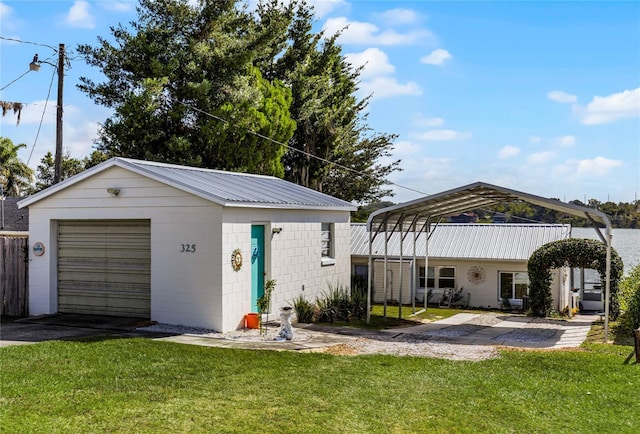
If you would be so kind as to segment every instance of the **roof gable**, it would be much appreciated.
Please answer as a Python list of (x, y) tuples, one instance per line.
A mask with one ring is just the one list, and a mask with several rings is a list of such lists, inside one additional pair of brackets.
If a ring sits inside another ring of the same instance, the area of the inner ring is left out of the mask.
[(357, 209), (351, 203), (275, 177), (184, 166), (115, 157), (23, 200), (19, 203), (20, 207), (28, 206), (109, 168), (116, 166), (190, 193), (220, 205), (231, 207), (280, 208), (299, 209), (317, 209), (351, 211)]

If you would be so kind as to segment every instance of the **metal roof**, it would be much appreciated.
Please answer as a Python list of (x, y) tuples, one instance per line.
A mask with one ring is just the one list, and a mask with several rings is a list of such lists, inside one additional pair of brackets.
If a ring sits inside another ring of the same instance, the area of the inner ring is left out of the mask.
[(240, 207), (314, 209), (353, 211), (358, 209), (350, 203), (316, 191), (275, 177), (182, 166), (162, 163), (115, 157), (23, 200), (19, 203), (20, 207), (28, 206), (36, 202), (95, 174), (115, 166), (120, 167), (206, 199), (223, 206)]
[(526, 202), (565, 213), (585, 218), (610, 228), (611, 224), (607, 215), (595, 209), (566, 203), (553, 199), (545, 198), (481, 182), (471, 184), (379, 210), (371, 214), (367, 223), (370, 228), (377, 232), (383, 230), (385, 223), (390, 231), (395, 227), (399, 230), (406, 230), (415, 223), (419, 227), (430, 221), (435, 222), (434, 218), (491, 206), (499, 203), (520, 202)]
[[(555, 224), (438, 224), (429, 239), (428, 257), (434, 259), (504, 260), (509, 261), (526, 261), (536, 249), (549, 242), (571, 237), (571, 226)], [(351, 255), (369, 257), (369, 235), (366, 224), (351, 224)], [(389, 233), (388, 257), (400, 257), (400, 232)], [(380, 257), (385, 255), (384, 232), (374, 239), (372, 250), (373, 256)], [(414, 234), (404, 232), (406, 236), (403, 243), (403, 256), (408, 258), (413, 256)], [(418, 236), (416, 247), (416, 255), (424, 258), (426, 234), (423, 230)]]

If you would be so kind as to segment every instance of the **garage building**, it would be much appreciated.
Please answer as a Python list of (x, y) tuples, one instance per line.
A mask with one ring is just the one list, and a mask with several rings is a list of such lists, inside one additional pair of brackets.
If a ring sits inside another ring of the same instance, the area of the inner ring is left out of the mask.
[(272, 298), (272, 313), (301, 295), (312, 301), (330, 285), (350, 284), (350, 211), (356, 209), (352, 204), (274, 177), (196, 168), (121, 158), (116, 157), (23, 200), (18, 206), (29, 208), (30, 269), (29, 276), (29, 311), (31, 316), (61, 312), (98, 314), (147, 318), (158, 322), (211, 328), (223, 332), (243, 326), (245, 314), (256, 310), (256, 300), (261, 295), (266, 281), (272, 279), (277, 283)]

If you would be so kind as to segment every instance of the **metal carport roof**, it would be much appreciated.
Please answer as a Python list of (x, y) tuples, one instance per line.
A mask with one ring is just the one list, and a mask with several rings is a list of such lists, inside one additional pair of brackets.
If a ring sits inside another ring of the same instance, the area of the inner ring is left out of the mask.
[[(367, 229), (370, 235), (369, 274), (369, 301), (371, 297), (371, 272), (372, 264), (371, 246), (377, 234), (384, 233), (388, 239), (388, 232), (407, 232), (419, 233), (427, 229), (431, 223), (442, 217), (475, 209), (489, 207), (496, 204), (514, 202), (525, 202), (590, 220), (603, 243), (607, 249), (607, 258), (605, 284), (606, 297), (605, 302), (605, 340), (607, 340), (610, 296), (611, 221), (606, 214), (596, 209), (565, 203), (555, 199), (546, 198), (482, 182), (477, 182), (471, 184), (378, 210), (370, 215), (367, 224)], [(598, 224), (605, 226), (605, 235), (599, 230)], [(425, 259), (429, 255), (425, 251)], [(369, 308), (367, 322), (369, 322)]]

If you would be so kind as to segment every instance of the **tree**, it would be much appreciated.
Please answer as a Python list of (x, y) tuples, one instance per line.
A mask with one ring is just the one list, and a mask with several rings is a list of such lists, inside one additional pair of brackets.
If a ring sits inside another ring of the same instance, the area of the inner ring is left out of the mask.
[(288, 142), (296, 126), (289, 116), (291, 91), (277, 80), (265, 80), (254, 62), (278, 37), (269, 26), (257, 26), (252, 15), (231, 0), (201, 1), (194, 7), (188, 0), (141, 0), (138, 9), (138, 21), (130, 23), (131, 31), (121, 25), (110, 29), (116, 44), (99, 37), (98, 46), (80, 45), (78, 50), (90, 65), (99, 67), (107, 78), (105, 83), (97, 83), (83, 76), (79, 87), (98, 103), (113, 108), (115, 114), (103, 123), (97, 148), (107, 154), (197, 166), (285, 176), (281, 160), (285, 149), (277, 142)]
[[(54, 185), (54, 157), (51, 152), (47, 152), (41, 160), (40, 164), (37, 167), (37, 173), (35, 186), (31, 192), (32, 194)], [(83, 161), (71, 157), (68, 150), (62, 155), (61, 166), (61, 181), (85, 170), (85, 165)]]
[(25, 144), (14, 145), (10, 139), (5, 137), (0, 137), (0, 182), (6, 195), (11, 196), (21, 196), (23, 192), (27, 192), (33, 177), (33, 170), (30, 168), (18, 158), (18, 151), (23, 148), (27, 148)]
[[(386, 164), (380, 163), (381, 158), (389, 156), (396, 136), (382, 133), (375, 133), (367, 126), (365, 110), (368, 104), (368, 98), (358, 101), (355, 96), (360, 70), (354, 68), (347, 62), (337, 41), (338, 34), (325, 38), (324, 32), (314, 33), (313, 28), (313, 10), (303, 2), (295, 3), (295, 13), (288, 30), (286, 43), (280, 39), (271, 40), (275, 44), (260, 61), (259, 65), (265, 77), (282, 80), (292, 91), (291, 115), (298, 125), (289, 143), (290, 148), (284, 156), (285, 178), (298, 184), (350, 201), (360, 202), (375, 201), (392, 194), (390, 190), (381, 188), (387, 183), (387, 175), (398, 169), (399, 160)], [(270, 26), (277, 21), (278, 11), (288, 18), (293, 11), (279, 5), (277, 1), (259, 5), (258, 12), (262, 24), (266, 23)]]

